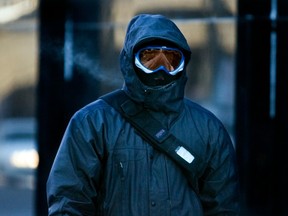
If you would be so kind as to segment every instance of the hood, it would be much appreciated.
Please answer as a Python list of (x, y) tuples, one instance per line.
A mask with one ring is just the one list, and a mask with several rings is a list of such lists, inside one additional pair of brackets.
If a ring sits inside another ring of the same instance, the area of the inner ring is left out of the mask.
[(142, 44), (157, 40), (166, 41), (172, 43), (177, 47), (182, 50), (185, 56), (185, 66), (189, 61), (191, 52), (188, 44), (184, 36), (178, 28), (172, 21), (161, 15), (156, 15), (142, 14), (134, 17), (129, 24), (127, 30), (123, 48), (120, 55), (120, 67), (125, 81), (124, 86), (125, 91), (129, 97), (139, 103), (143, 104), (143, 106), (154, 111), (159, 111), (167, 113), (172, 112), (179, 112), (183, 104), (185, 85), (187, 80), (186, 71), (186, 65), (180, 78), (164, 86), (151, 87), (145, 85), (141, 82), (136, 74), (134, 67), (134, 50)]

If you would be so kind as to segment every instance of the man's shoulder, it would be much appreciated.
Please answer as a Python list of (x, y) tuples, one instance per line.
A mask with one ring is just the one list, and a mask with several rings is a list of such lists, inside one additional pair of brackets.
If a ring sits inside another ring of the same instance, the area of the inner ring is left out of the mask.
[(108, 104), (103, 100), (98, 98), (98, 99), (95, 100), (89, 103), (78, 110), (77, 110), (73, 116), (73, 118), (81, 119), (86, 118), (90, 116), (90, 117), (94, 118), (98, 115), (103, 115), (109, 113), (111, 110), (111, 106)]
[(211, 111), (207, 108), (200, 104), (196, 102), (186, 98), (184, 101), (185, 101), (185, 106), (186, 110), (191, 116), (194, 120), (195, 121), (199, 124), (203, 123), (214, 122), (214, 124), (219, 125), (217, 126), (222, 125), (222, 123), (218, 117)]
[(191, 100), (191, 99), (186, 98), (185, 97), (184, 102), (186, 106), (186, 108), (192, 112), (201, 114), (206, 115), (213, 117), (215, 116), (210, 110), (199, 103), (196, 102)]

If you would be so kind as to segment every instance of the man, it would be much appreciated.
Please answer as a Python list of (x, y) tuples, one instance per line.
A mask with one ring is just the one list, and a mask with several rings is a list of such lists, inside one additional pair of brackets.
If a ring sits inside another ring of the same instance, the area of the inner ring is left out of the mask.
[(167, 130), (183, 143), (174, 152), (193, 168), (192, 172), (185, 170), (168, 155), (160, 150), (152, 146), (150, 142), (143, 138), (129, 122), (114, 108), (101, 98), (83, 108), (73, 116), (66, 130), (48, 179), (47, 186), (47, 193), (49, 209), (49, 215), (121, 215), (150, 216), (219, 215), (237, 215), (239, 210), (238, 197), (238, 183), (235, 160), (235, 153), (230, 138), (221, 122), (211, 113), (188, 99), (184, 98), (184, 89), (187, 78), (185, 70), (190, 58), (190, 49), (182, 33), (172, 21), (160, 15), (152, 15), (145, 14), (134, 17), (129, 24), (124, 45), (120, 57), (121, 70), (125, 80), (123, 89), (126, 95), (139, 106), (163, 124)]

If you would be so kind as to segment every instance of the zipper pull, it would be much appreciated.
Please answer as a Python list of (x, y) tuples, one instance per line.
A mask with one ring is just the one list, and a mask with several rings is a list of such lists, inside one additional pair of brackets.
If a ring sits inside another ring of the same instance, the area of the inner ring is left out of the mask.
[(119, 162), (119, 168), (121, 180), (122, 182), (124, 179), (124, 170), (122, 162)]

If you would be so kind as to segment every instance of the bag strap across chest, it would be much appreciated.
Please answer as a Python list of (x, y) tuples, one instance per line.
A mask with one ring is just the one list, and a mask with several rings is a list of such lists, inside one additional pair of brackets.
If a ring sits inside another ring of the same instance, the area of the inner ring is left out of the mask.
[(145, 140), (155, 148), (165, 153), (171, 159), (183, 169), (185, 173), (187, 173), (189, 177), (188, 179), (190, 183), (193, 187), (196, 192), (198, 192), (197, 175), (197, 169), (196, 165), (202, 164), (201, 158), (196, 155), (191, 148), (184, 143), (178, 139), (163, 126), (161, 122), (154, 118), (148, 111), (138, 104), (129, 98), (123, 90), (116, 90), (112, 92), (105, 95), (99, 98), (106, 101), (109, 105), (113, 107), (133, 126), (142, 137)]

